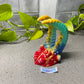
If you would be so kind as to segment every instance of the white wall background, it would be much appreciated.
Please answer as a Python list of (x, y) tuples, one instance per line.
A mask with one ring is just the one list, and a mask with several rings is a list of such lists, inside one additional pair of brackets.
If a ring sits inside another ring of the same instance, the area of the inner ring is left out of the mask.
[(77, 14), (78, 7), (82, 4), (84, 4), (84, 0), (40, 0), (40, 9), (39, 14), (40, 16), (46, 14), (52, 17), (52, 18), (56, 18), (64, 22), (65, 22), (71, 17), (76, 14)]
[(11, 4), (13, 10), (16, 15), (18, 10), (24, 12), (25, 12), (31, 15), (39, 15), (40, 16), (46, 14), (52, 17), (52, 18), (56, 18), (62, 20), (63, 22), (67, 21), (70, 17), (77, 13), (77, 8), (78, 10), (79, 5), (84, 3), (84, 0), (0, 0), (0, 4), (7, 3)]

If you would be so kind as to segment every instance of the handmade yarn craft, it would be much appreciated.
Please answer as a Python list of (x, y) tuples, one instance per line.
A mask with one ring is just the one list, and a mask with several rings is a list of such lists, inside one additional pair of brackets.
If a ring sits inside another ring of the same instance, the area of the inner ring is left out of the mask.
[[(39, 50), (35, 52), (34, 57), (35, 64), (38, 65), (45, 66), (43, 67), (51, 66), (57, 63), (61, 60), (61, 55), (60, 55), (62, 52), (66, 44), (68, 37), (68, 32), (67, 28), (64, 23), (59, 20), (55, 19), (53, 19), (50, 17), (46, 15), (44, 15), (40, 17), (36, 20), (38, 21), (42, 21), (42, 24), (48, 24), (48, 35), (46, 39), (46, 42), (39, 47), (41, 48), (37, 49)], [(55, 43), (56, 39), (56, 30), (59, 30), (59, 35), (57, 43), (56, 41)]]

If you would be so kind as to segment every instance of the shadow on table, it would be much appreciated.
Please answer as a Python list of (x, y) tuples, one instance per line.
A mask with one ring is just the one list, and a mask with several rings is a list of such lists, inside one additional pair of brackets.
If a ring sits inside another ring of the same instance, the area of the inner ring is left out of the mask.
[(61, 59), (63, 63), (64, 60), (73, 59), (74, 59), (74, 55), (75, 57), (77, 53), (75, 52), (63, 52), (61, 55)]
[(62, 60), (63, 60), (71, 58), (71, 52), (64, 52), (61, 54)]
[(80, 30), (75, 32), (75, 36), (76, 35), (84, 36), (84, 29), (82, 29)]

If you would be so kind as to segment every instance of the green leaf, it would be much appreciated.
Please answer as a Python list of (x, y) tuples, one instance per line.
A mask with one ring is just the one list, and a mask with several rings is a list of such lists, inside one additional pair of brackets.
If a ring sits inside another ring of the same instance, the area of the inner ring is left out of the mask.
[(78, 11), (80, 14), (80, 10), (84, 8), (84, 4), (83, 4), (79, 6)]
[(80, 18), (84, 20), (84, 14), (80, 14), (79, 17)]
[(76, 17), (72, 17), (71, 19), (70, 17), (70, 21), (74, 21), (72, 20)]
[(28, 28), (32, 25), (34, 24), (34, 19), (29, 15), (25, 13), (18, 11), (19, 14), (22, 22), (25, 27)]
[(11, 8), (11, 5), (7, 4), (4, 4), (0, 5), (0, 21), (4, 21), (9, 19), (13, 16), (13, 12)]
[(17, 40), (17, 36), (15, 32), (16, 31), (7, 30), (9, 31), (5, 31), (1, 33), (0, 37), (0, 41), (12, 42), (13, 41)]
[(33, 40), (41, 38), (43, 35), (43, 31), (41, 30), (37, 30), (37, 32), (32, 36), (30, 40)]
[(66, 24), (65, 22), (66, 27), (67, 25), (68, 31), (73, 32), (74, 32), (74, 30), (72, 22), (69, 20), (68, 20)]
[(70, 18), (70, 19), (74, 25), (77, 25), (79, 22), (79, 16), (75, 15), (74, 17)]

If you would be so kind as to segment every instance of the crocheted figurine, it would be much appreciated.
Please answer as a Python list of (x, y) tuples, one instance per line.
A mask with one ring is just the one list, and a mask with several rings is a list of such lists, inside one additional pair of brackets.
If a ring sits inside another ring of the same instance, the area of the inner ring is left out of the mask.
[[(46, 42), (40, 46), (39, 50), (35, 52), (34, 56), (34, 60), (36, 65), (40, 65), (46, 67), (47, 66), (51, 66), (57, 63), (61, 60), (61, 55), (60, 55), (62, 52), (66, 44), (68, 37), (68, 32), (67, 28), (64, 23), (63, 23), (60, 21), (56, 19), (52, 19), (52, 18), (46, 15), (44, 15), (40, 17), (39, 16), (38, 21), (42, 21), (42, 24), (48, 24), (48, 35), (46, 39)], [(56, 39), (56, 29), (59, 30), (59, 35), (57, 43), (56, 41), (55, 43)]]

